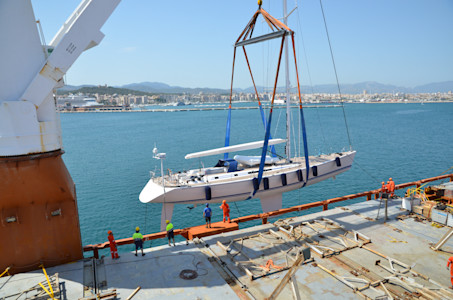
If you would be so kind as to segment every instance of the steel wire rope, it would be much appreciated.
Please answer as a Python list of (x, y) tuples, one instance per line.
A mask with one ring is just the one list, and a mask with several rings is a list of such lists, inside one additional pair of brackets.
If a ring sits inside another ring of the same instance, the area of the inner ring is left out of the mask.
[(272, 136), (276, 137), (277, 135), (277, 131), (280, 119), (282, 114), (282, 110), (279, 110), (279, 113), (277, 121), (275, 127), (274, 131), (274, 135)]
[[(372, 175), (361, 166), (357, 161), (354, 161), (354, 165), (356, 165), (366, 174), (372, 179), (375, 181), (380, 182), (381, 182), (381, 181), (377, 179), (377, 178)], [(349, 157), (345, 157), (346, 159), (350, 159)]]
[[(145, 206), (145, 223), (144, 232), (147, 233), (147, 224), (148, 214), (147, 210), (148, 210), (149, 203), (146, 203)], [(149, 247), (153, 246), (152, 245), (152, 240), (149, 240), (150, 244), (149, 242)]]
[[(294, 144), (294, 155), (296, 158), (297, 151), (297, 147), (298, 145), (297, 140), (295, 136), (293, 133), (294, 136), (293, 142)], [(294, 124), (295, 123), (293, 120), (291, 123), (291, 129), (294, 134), (295, 131), (294, 126)], [(290, 112), (290, 117), (292, 121), (293, 119), (293, 114), (291, 110)], [(299, 113), (298, 115), (300, 115)], [(300, 148), (300, 145), (299, 146)]]
[(241, 216), (239, 209), (236, 203), (236, 202), (236, 201), (232, 203), (234, 203), (237, 210), (239, 216)]
[[(314, 91), (312, 79), (309, 65), (308, 60), (307, 51), (305, 45), (305, 40), (304, 40), (302, 28), (300, 19), (299, 9), (296, 10), (298, 10), (297, 19), (298, 27), (300, 34), (300, 38), (304, 55), (307, 74), (311, 91), (311, 92), (314, 96)], [(326, 145), (327, 149), (329, 148), (328, 141), (326, 140), (324, 128), (323, 124), (320, 117), (319, 111), (320, 107), (315, 107), (315, 109), (321, 133), (322, 141), (322, 145)], [(300, 55), (300, 51), (299, 50), (298, 55)], [(299, 43), (297, 45), (299, 48)]]
[(145, 225), (144, 228), (144, 232), (147, 232), (147, 214), (148, 206), (149, 205), (145, 204), (145, 223), (144, 221)]
[(331, 56), (332, 61), (338, 90), (342, 109), (348, 138), (350, 149), (351, 151), (352, 149), (352, 144), (347, 121), (344, 106), (344, 101), (342, 100), (342, 96), (338, 78), (333, 52), (331, 44), (330, 37), (328, 31), (327, 24), (323, 7), (322, 2), (322, 0), (319, 0), (322, 14), (326, 32), (327, 37)]

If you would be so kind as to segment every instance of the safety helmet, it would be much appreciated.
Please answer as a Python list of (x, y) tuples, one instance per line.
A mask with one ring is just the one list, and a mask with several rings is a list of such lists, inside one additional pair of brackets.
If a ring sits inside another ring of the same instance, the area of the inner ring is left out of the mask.
[(206, 207), (209, 207), (209, 205), (210, 204), (206, 203)]
[(385, 184), (385, 182), (383, 180), (381, 184)]
[(389, 178), (389, 180), (392, 180), (392, 178)]
[(223, 200), (223, 203), (226, 203), (226, 200)]
[(137, 225), (136, 230), (136, 231), (140, 231), (140, 229)]
[(166, 220), (166, 224), (169, 224), (171, 222), (168, 220)]
[(109, 235), (113, 233), (112, 232), (110, 229), (108, 232)]

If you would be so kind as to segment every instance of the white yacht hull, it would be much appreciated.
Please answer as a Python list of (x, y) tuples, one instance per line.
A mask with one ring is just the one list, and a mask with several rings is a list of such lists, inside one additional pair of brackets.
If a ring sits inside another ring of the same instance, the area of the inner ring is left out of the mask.
[[(163, 186), (154, 179), (150, 179), (142, 191), (139, 198), (142, 203), (189, 204), (212, 203), (221, 203), (224, 199), (228, 202), (237, 201), (241, 201), (252, 198), (267, 198), (273, 195), (281, 195), (282, 193), (290, 191), (314, 184), (342, 173), (350, 169), (356, 152), (355, 151), (343, 152), (339, 158), (339, 166), (335, 158), (316, 164), (311, 163), (312, 158), (310, 158), (310, 169), (308, 179), (306, 181), (306, 174), (305, 163), (292, 163), (289, 167), (276, 170), (266, 166), (264, 169), (263, 178), (260, 184), (259, 189), (253, 197), (252, 193), (254, 189), (253, 178), (257, 176), (257, 172), (252, 169), (251, 174), (243, 176), (233, 177), (229, 180), (212, 178), (206, 182), (176, 186), (170, 186), (165, 183), (165, 192)], [(283, 184), (282, 174), (286, 174), (286, 185)], [(298, 169), (302, 171), (302, 180), (299, 179)], [(314, 175), (314, 165), (317, 169), (317, 176)], [(227, 173), (232, 174), (241, 172)], [(268, 184), (264, 182), (268, 180)]]

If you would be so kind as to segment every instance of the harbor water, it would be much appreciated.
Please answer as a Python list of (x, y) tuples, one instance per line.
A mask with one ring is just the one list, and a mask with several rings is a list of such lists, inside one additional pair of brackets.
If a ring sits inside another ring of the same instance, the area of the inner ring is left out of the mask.
[[(202, 159), (185, 160), (184, 156), (190, 153), (224, 146), (227, 110), (206, 111), (85, 113), (61, 114), (64, 151), (63, 158), (76, 185), (83, 245), (107, 242), (107, 231), (112, 230), (116, 239), (131, 237), (137, 225), (143, 234), (159, 231), (161, 204), (142, 204), (137, 198), (150, 177), (150, 171), (160, 175), (160, 161), (153, 159), (152, 151), (155, 146), (168, 155), (164, 162), (164, 170), (173, 172), (214, 165), (220, 157), (215, 156)], [(321, 108), (309, 108), (304, 110), (310, 155), (348, 150), (351, 146), (357, 153), (352, 169), (334, 179), (329, 179), (316, 185), (283, 194), (283, 206), (287, 207), (379, 188), (380, 182), (392, 177), (396, 184), (439, 175), (453, 166), (453, 103), (402, 104), (346, 104), (343, 111), (341, 107)], [(259, 109), (233, 111), (230, 145), (261, 140), (265, 137)], [(202, 215), (203, 206), (181, 205), (174, 207), (173, 222), (175, 229), (198, 225), (204, 222)], [(232, 218), (261, 212), (260, 201), (255, 199), (230, 204)], [(272, 125), (272, 137), (284, 139), (286, 130), (284, 109), (276, 109), (273, 114)], [(300, 116), (299, 110), (292, 110), (293, 134), (297, 140), (301, 134), (297, 122)], [(213, 222), (222, 220), (222, 210), (213, 204)], [(145, 246), (164, 244), (166, 240), (146, 242)], [(134, 245), (120, 247), (120, 252), (133, 250)], [(260, 155), (260, 149), (245, 152), (250, 155)], [(276, 151), (284, 155), (284, 145), (279, 145)], [(298, 153), (299, 145), (292, 144), (292, 151)], [(243, 226), (251, 226), (259, 223), (249, 222)], [(309, 211), (319, 211), (321, 207)], [(346, 114), (347, 128), (344, 120)]]

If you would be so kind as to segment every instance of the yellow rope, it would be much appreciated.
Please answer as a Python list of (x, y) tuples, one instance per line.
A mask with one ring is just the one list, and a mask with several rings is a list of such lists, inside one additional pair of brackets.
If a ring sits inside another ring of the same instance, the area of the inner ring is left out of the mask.
[(43, 286), (40, 282), (38, 283), (45, 292), (53, 299), (55, 299), (53, 295), (53, 294), (50, 293), (44, 286), (44, 284)]
[(42, 267), (43, 272), (45, 276), (51, 292), (49, 293), (40, 282), (39, 285), (41, 285), (41, 286), (46, 292), (46, 293), (50, 295), (52, 299), (56, 299), (54, 298), (54, 294), (51, 283), (50, 282), (49, 278), (45, 269), (42, 263), (40, 266), (41, 267)]
[(6, 272), (8, 276), (10, 275), (9, 272), (10, 267), (7, 267), (4, 272), (0, 274), (0, 277), (2, 277)]

